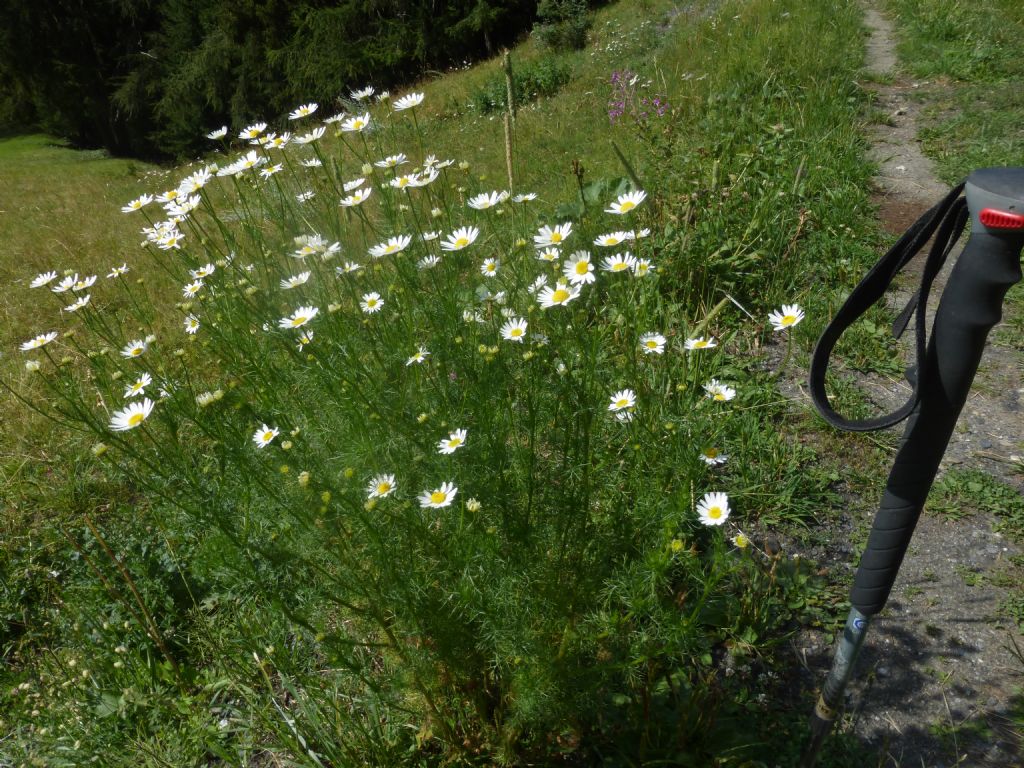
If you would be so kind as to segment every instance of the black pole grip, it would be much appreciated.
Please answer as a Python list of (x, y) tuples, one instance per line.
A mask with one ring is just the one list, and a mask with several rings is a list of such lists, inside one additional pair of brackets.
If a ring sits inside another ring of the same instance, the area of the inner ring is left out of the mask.
[(972, 233), (951, 273), (937, 311), (925, 361), (928, 371), (918, 371), (923, 383), (918, 404), (910, 416), (850, 593), (852, 606), (868, 617), (877, 614), (885, 605), (947, 445), (973, 382), (989, 331), (1001, 319), (1002, 301), (1008, 289), (1021, 279), (1020, 260), (1024, 231), (996, 231), (981, 224), (971, 199), (969, 179), (968, 200), (973, 216)]

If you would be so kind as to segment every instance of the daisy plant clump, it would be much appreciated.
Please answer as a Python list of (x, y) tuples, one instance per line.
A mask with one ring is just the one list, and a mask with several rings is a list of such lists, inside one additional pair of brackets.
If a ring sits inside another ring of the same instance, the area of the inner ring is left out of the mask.
[[(708, 619), (701, 605), (737, 594), (742, 563), (730, 559), (732, 524), (752, 515), (752, 502), (728, 488), (736, 384), (722, 373), (725, 344), (686, 326), (661, 292), (658, 250), (647, 235), (658, 222), (651, 191), (634, 190), (604, 201), (600, 209), (572, 222), (540, 208), (532, 193), (482, 189), (456, 159), (431, 154), (422, 93), (374, 102), (365, 88), (353, 93), (350, 115), (325, 117), (314, 103), (301, 104), (279, 119), (215, 132), (226, 144), (217, 162), (123, 204), (125, 227), (140, 231), (141, 250), (126, 256), (125, 270), (159, 269), (176, 284), (153, 303), (128, 279), (102, 281), (51, 272), (27, 277), (40, 298), (40, 327), (26, 330), (20, 345), (49, 399), (36, 405), (70, 427), (94, 432), (107, 461), (249, 565), (264, 594), (346, 698), (343, 708), (310, 694), (309, 706), (350, 723), (329, 731), (337, 754), (365, 754), (382, 718), (419, 737), (409, 748), (462, 753), (470, 743), (525, 754), (587, 721), (613, 697), (644, 698), (629, 661), (653, 629), (667, 632), (655, 666), (674, 680), (658, 697), (701, 680), (705, 654), (754, 620), (737, 600), (725, 624)], [(325, 749), (326, 731), (308, 732), (310, 717), (287, 716), (279, 737)], [(87, 288), (93, 298), (72, 312), (61, 294)], [(793, 326), (803, 314), (785, 306), (779, 324)], [(251, 626), (252, 647), (260, 647), (259, 626)], [(155, 335), (152, 317), (170, 319)], [(136, 314), (112, 316), (112, 305)]]

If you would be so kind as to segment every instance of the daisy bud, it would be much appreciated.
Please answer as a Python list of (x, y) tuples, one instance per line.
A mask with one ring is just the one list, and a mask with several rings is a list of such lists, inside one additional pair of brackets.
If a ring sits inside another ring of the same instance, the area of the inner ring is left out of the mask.
[(25, 364), (26, 370), (30, 372), (36, 372), (40, 370), (41, 365), (38, 360), (28, 360)]
[(331, 493), (328, 491), (323, 491), (321, 495), (321, 500), (324, 504), (328, 504), (331, 499)]
[(101, 442), (98, 442), (92, 446), (91, 451), (95, 457), (99, 457), (106, 453), (108, 449), (107, 445)]
[(281, 445), (282, 450), (286, 450), (285, 451), (289, 450), (293, 447), (293, 443), (291, 441), (285, 440)]
[(434, 218), (439, 218), (444, 214), (440, 208), (433, 208), (431, 211), (431, 216)]
[(462, 161), (458, 164), (458, 168), (461, 170), (466, 171), (469, 169), (470, 165), (467, 161)]
[(428, 414), (426, 413), (420, 413), (417, 418), (418, 424), (422, 424), (426, 422), (428, 418)]
[(482, 508), (482, 504), (475, 498), (469, 498), (466, 503), (466, 509), (471, 512), (476, 513)]
[(350, 467), (345, 467), (343, 474), (346, 479), (350, 479), (354, 476), (355, 470)]
[(305, 488), (309, 486), (310, 480), (310, 473), (307, 471), (303, 471), (298, 475), (297, 481), (300, 487)]
[(370, 176), (373, 172), (373, 167), (369, 164), (363, 164), (361, 168), (361, 175), (366, 176)]

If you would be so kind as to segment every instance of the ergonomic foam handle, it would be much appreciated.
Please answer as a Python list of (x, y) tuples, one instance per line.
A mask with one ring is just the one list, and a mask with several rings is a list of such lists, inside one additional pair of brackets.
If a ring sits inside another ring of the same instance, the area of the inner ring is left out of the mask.
[(1024, 167), (975, 170), (968, 179), (965, 189), (972, 222), (972, 232), (949, 277), (937, 311), (925, 361), (928, 372), (918, 371), (924, 382), (917, 407), (910, 416), (851, 592), (851, 604), (867, 617), (878, 613), (885, 605), (947, 445), (973, 382), (990, 329), (1001, 319), (1002, 301), (1008, 289), (1021, 279), (1020, 257), (1024, 241)]

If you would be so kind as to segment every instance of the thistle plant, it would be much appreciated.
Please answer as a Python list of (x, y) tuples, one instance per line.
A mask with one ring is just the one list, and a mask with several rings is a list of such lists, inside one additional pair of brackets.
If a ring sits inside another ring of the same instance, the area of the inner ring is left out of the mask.
[[(365, 749), (376, 717), (404, 723), (449, 751), (487, 748), (507, 757), (566, 729), (598, 728), (588, 704), (627, 691), (651, 740), (651, 698), (690, 712), (673, 727), (684, 732), (702, 719), (690, 694), (712, 645), (769, 621), (746, 585), (756, 561), (743, 555), (745, 503), (724, 478), (737, 390), (725, 350), (742, 330), (710, 317), (682, 315), (658, 287), (671, 257), (650, 244), (657, 221), (646, 190), (634, 189), (573, 221), (553, 218), (533, 194), (480, 188), (466, 163), (429, 154), (429, 127), (416, 116), (423, 94), (369, 104), (373, 89), (353, 92), (349, 109), (315, 124), (317, 104), (298, 106), (277, 134), (262, 122), (245, 127), (231, 143), (224, 128), (209, 134), (225, 152), (169, 190), (152, 190), (122, 208), (146, 238), (142, 250), (106, 278), (44, 273), (31, 282), (50, 318), (22, 346), (45, 396), (24, 401), (69, 427), (96, 435), (98, 457), (229, 545), (257, 573), (260, 591), (340, 674), (332, 683), (350, 705), (297, 690), (291, 698), (304, 714), (265, 724), (317, 764)], [(156, 297), (128, 279), (157, 272), (174, 290)], [(257, 656), (259, 674), (287, 690), (294, 678)], [(353, 727), (323, 731), (327, 710)]]

